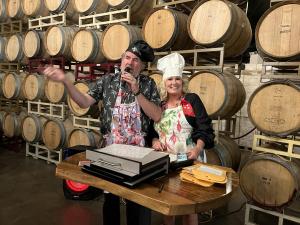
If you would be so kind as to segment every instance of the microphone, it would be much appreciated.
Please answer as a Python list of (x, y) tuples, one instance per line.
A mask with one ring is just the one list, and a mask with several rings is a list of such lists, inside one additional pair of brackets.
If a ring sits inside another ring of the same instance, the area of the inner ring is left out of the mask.
[(131, 67), (127, 66), (124, 70), (125, 72), (130, 73), (131, 73)]

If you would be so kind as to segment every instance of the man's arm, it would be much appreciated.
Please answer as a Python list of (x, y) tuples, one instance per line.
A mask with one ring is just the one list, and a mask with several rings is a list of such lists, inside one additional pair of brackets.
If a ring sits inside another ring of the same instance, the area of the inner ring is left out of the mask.
[(143, 94), (139, 94), (138, 96), (137, 94), (137, 99), (139, 104), (147, 116), (153, 120), (154, 122), (158, 122), (161, 118), (162, 111), (160, 107), (155, 104), (147, 99)]
[(62, 82), (66, 88), (71, 98), (82, 108), (87, 108), (92, 105), (97, 101), (89, 95), (85, 93), (80, 92), (74, 85), (71, 81), (67, 79), (63, 71), (60, 69), (48, 66), (43, 72), (48, 78), (55, 81)]

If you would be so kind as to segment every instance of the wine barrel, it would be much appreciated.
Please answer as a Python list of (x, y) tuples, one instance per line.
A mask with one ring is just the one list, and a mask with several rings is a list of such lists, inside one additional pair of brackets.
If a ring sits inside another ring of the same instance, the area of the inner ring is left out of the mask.
[(107, 11), (108, 9), (108, 5), (107, 1), (103, 0), (99, 1), (100, 0), (74, 0), (74, 7), (77, 12), (81, 14), (87, 15), (93, 12), (98, 13), (103, 13)]
[(218, 142), (215, 142), (215, 144), (214, 148), (206, 150), (205, 152), (206, 152), (207, 163), (212, 164), (228, 167), (229, 167), (235, 170), (238, 170), (240, 164), (241, 154), (239, 147), (234, 140), (229, 137), (225, 136), (219, 136)]
[(24, 118), (27, 114), (25, 111), (20, 111), (19, 113), (15, 112), (6, 112), (3, 118), (3, 132), (6, 137), (12, 137), (19, 136), (22, 134), (22, 130), (21, 123)]
[(3, 77), (5, 76), (5, 73), (0, 72), (0, 97), (3, 96), (3, 87), (2, 85), (3, 81)]
[(10, 72), (5, 74), (2, 80), (2, 84), (3, 94), (6, 98), (11, 99), (22, 99), (24, 100), (25, 98), (22, 87), (23, 82), (26, 75), (25, 73), (20, 73)]
[(297, 85), (291, 81), (273, 81), (266, 83), (262, 85), (253, 92), (249, 99), (248, 104), (248, 116), (252, 123), (256, 126), (258, 130), (271, 135), (281, 136), (285, 136), (296, 132), (300, 130), (300, 117), (299, 113), (300, 107), (300, 90), (299, 85)]
[(154, 1), (134, 0), (106, 0), (109, 6), (116, 9), (122, 9), (129, 5), (130, 9), (130, 21), (134, 23), (142, 23), (146, 15), (152, 10), (154, 5)]
[(130, 44), (137, 40), (143, 39), (142, 38), (141, 33), (141, 29), (137, 26), (122, 24), (113, 24), (106, 27), (106, 28), (103, 33), (101, 43), (101, 48), (105, 57), (109, 60), (114, 61), (120, 60), (122, 55), (128, 48)]
[(5, 37), (0, 37), (0, 62), (6, 62), (7, 60), (5, 52), (5, 48), (7, 44), (7, 38)]
[(47, 118), (43, 116), (39, 116), (31, 114), (28, 114), (22, 121), (22, 134), (23, 138), (25, 141), (30, 143), (39, 142), (42, 140), (42, 136), (43, 126), (47, 120)]
[(242, 191), (249, 201), (263, 208), (272, 209), (279, 209), (285, 207), (295, 200), (299, 196), (300, 180), (300, 166), (295, 163), (295, 162), (284, 159), (279, 156), (271, 154), (258, 154), (260, 155), (255, 155), (250, 158), (243, 167), (240, 173), (240, 186)]
[(45, 48), (44, 43), (45, 32), (43, 31), (35, 30), (31, 30), (27, 32), (24, 37), (23, 50), (25, 55), (29, 58), (36, 58), (40, 57), (42, 58), (46, 58), (49, 56)]
[(0, 110), (0, 134), (2, 134), (3, 130), (3, 119), (6, 112), (7, 111)]
[(300, 60), (300, 47), (298, 43), (299, 39), (299, 35), (300, 25), (299, 21), (300, 19), (300, 1), (283, 1), (283, 2), (276, 4), (266, 11), (263, 15), (259, 20), (256, 27), (255, 34), (256, 46), (259, 53), (262, 57), (266, 57), (277, 60), (281, 61)]
[(22, 9), (21, 2), (21, 0), (7, 0), (7, 13), (10, 18), (18, 20), (18, 19), (21, 20), (25, 21), (25, 15)]
[(160, 73), (156, 73), (158, 72), (154, 73), (151, 73), (149, 76), (154, 80), (157, 87), (160, 87), (160, 85), (162, 81), (163, 75)]
[(7, 22), (8, 18), (7, 9), (6, 11), (7, 4), (7, 0), (0, 0), (0, 22)]
[(200, 45), (206, 47), (218, 47), (224, 43), (225, 50), (224, 53), (225, 57), (233, 57), (238, 56), (245, 52), (249, 46), (252, 38), (252, 32), (250, 23), (245, 12), (236, 5), (226, 0), (206, 0), (199, 2), (192, 11), (188, 20), (188, 32), (192, 40), (193, 40)]
[[(67, 99), (67, 92), (65, 87), (62, 82), (59, 82), (48, 79), (46, 79), (45, 84), (45, 94), (48, 100), (49, 101), (53, 103), (65, 102)], [(73, 72), (66, 72), (66, 74), (65, 74), (70, 81), (73, 82), (75, 81), (75, 76)]]
[(60, 13), (64, 11), (66, 12), (67, 20), (69, 20), (78, 23), (79, 15), (75, 10), (74, 5), (74, 0), (44, 0), (45, 2), (45, 6), (48, 10), (54, 14), (56, 14)]
[(22, 87), (25, 98), (31, 101), (43, 100), (41, 101), (43, 101), (47, 99), (45, 93), (44, 88), (45, 90), (45, 77), (41, 75), (34, 73), (30, 73), (29, 75), (28, 73), (24, 79)]
[(21, 6), (23, 11), (26, 16), (30, 17), (47, 16), (49, 13), (48, 9), (46, 8), (44, 4), (44, 0), (21, 0)]
[(82, 145), (96, 147), (96, 148), (100, 147), (100, 144), (102, 140), (102, 136), (101, 136), (100, 132), (99, 132), (92, 130), (88, 130), (81, 128), (75, 128), (70, 134), (68, 138), (68, 147), (72, 147), (78, 145)]
[(73, 125), (72, 120), (68, 119), (64, 121), (58, 120), (60, 119), (51, 118), (46, 121), (43, 127), (42, 136), (43, 141), (46, 147), (50, 150), (56, 150), (62, 147), (67, 147), (67, 139), (73, 129)]
[(19, 34), (14, 34), (8, 38), (7, 43), (5, 47), (5, 54), (8, 61), (13, 62), (25, 63), (25, 56), (23, 50), (23, 35)]
[(48, 28), (45, 34), (45, 44), (46, 50), (50, 56), (63, 56), (67, 59), (72, 60), (71, 47), (71, 43), (74, 36), (78, 28), (74, 27), (54, 26)]
[(233, 74), (225, 73), (221, 73), (216, 71), (210, 70), (204, 70), (195, 73), (189, 80), (188, 89), (192, 92), (196, 93), (201, 99), (206, 109), (209, 116), (213, 119), (224, 118), (228, 118), (232, 117), (235, 113), (239, 111), (244, 104), (246, 95), (245, 89), (239, 79), (236, 78)]
[(187, 29), (187, 24), (188, 16), (181, 12), (169, 9), (155, 9), (150, 12), (145, 18), (143, 23), (142, 32), (144, 40), (155, 50), (166, 50), (172, 48), (172, 50), (184, 49), (188, 49), (192, 47), (193, 43), (188, 34)]
[[(98, 118), (99, 116), (99, 109), (97, 104), (95, 104), (87, 108), (80, 108), (76, 102), (72, 100), (70, 96), (68, 96), (67, 99), (68, 105), (73, 114), (77, 116), (82, 116), (89, 115), (94, 118)], [(94, 82), (90, 82), (78, 81), (74, 83), (75, 87), (81, 92), (83, 93), (87, 93), (89, 89), (95, 85), (95, 83)]]
[(104, 62), (105, 58), (100, 47), (101, 44), (102, 32), (98, 30), (84, 29), (82, 29), (77, 32), (74, 36), (72, 41), (71, 52), (74, 59), (79, 62), (88, 62), (99, 63)]

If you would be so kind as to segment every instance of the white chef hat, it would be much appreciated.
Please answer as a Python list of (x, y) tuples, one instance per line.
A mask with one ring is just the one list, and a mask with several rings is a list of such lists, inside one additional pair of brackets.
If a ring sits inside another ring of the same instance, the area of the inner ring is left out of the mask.
[(157, 68), (161, 71), (163, 72), (163, 80), (165, 80), (169, 78), (170, 77), (176, 76), (178, 77), (182, 77), (182, 74), (185, 63), (183, 56), (178, 53), (175, 52), (163, 57), (164, 58), (159, 59), (157, 63)]

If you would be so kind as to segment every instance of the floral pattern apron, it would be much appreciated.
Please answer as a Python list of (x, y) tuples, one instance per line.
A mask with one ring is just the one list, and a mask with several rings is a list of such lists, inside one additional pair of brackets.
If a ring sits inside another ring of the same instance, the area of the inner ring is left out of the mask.
[(125, 94), (120, 87), (118, 92), (115, 105), (113, 109), (112, 108), (112, 113), (111, 132), (105, 136), (106, 145), (110, 145), (114, 143), (119, 144), (124, 144), (141, 146), (145, 146), (145, 142), (144, 135), (142, 131), (141, 120), (141, 112), (140, 107), (136, 98), (132, 103), (122, 103), (122, 96)]
[[(167, 148), (167, 152), (172, 154), (185, 153), (191, 148), (195, 147), (195, 143), (193, 141), (191, 136), (193, 128), (188, 122), (184, 114), (181, 104), (179, 107), (166, 109), (163, 112), (161, 120), (157, 124), (156, 122), (154, 126), (159, 135), (159, 139)], [(204, 151), (199, 154), (198, 160), (202, 161), (206, 161), (206, 157)]]

